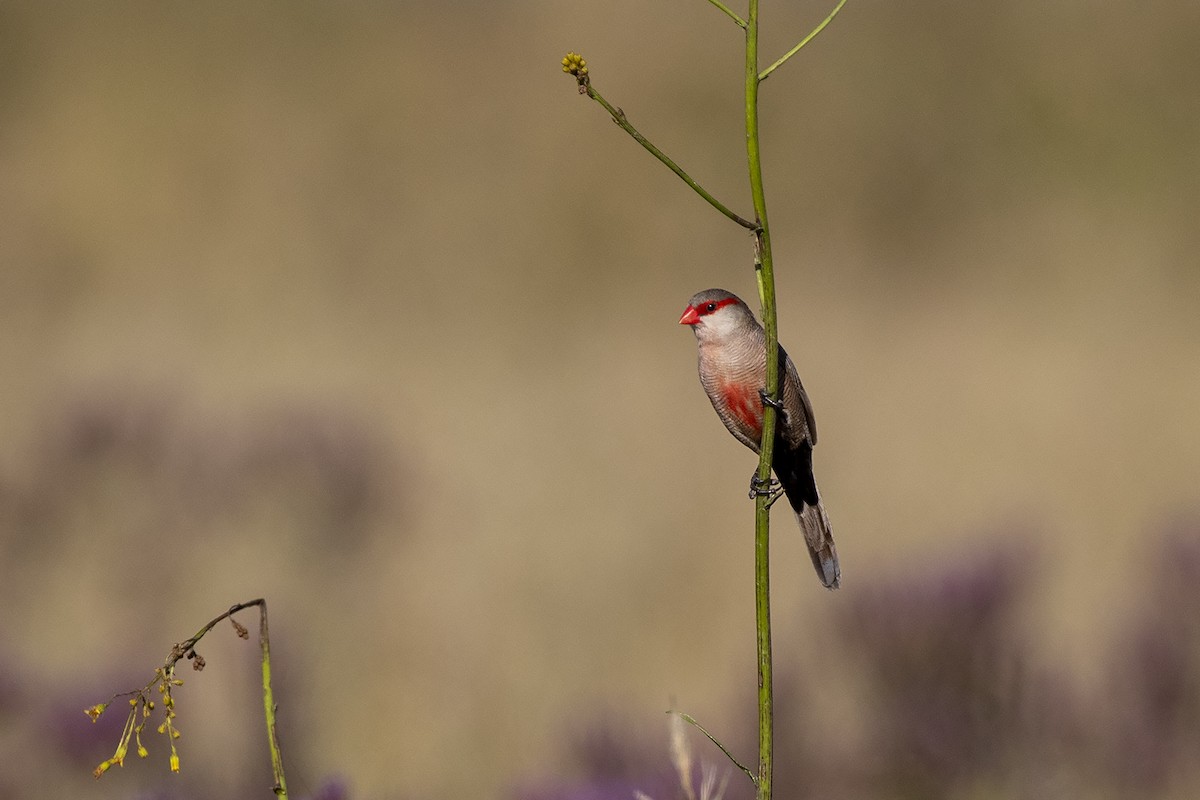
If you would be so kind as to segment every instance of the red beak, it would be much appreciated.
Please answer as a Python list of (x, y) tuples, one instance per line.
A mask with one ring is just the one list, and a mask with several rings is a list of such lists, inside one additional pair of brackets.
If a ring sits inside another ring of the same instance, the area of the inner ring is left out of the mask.
[(679, 324), (694, 325), (700, 321), (700, 314), (694, 306), (688, 306), (679, 321)]

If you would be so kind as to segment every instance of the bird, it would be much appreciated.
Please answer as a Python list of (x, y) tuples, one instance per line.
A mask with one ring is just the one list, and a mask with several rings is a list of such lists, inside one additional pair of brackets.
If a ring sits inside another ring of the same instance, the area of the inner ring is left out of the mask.
[[(813, 475), (812, 453), (818, 437), (812, 406), (795, 367), (782, 346), (778, 347), (779, 367), (779, 401), (768, 398), (765, 391), (766, 367), (766, 339), (764, 330), (744, 301), (724, 289), (708, 289), (692, 296), (678, 323), (690, 326), (697, 340), (699, 380), (721, 421), (734, 437), (754, 452), (760, 453), (764, 404), (771, 404), (778, 409), (772, 468), (804, 534), (816, 572), (823, 585), (831, 590), (841, 587), (841, 571), (829, 521)], [(756, 475), (751, 481), (751, 496), (765, 491)]]

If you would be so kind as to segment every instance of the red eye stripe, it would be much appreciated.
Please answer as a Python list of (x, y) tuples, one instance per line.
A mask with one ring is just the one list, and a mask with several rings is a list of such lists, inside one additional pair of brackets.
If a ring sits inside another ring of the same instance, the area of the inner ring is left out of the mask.
[[(712, 301), (703, 303), (698, 306), (697, 310), (700, 316), (707, 316), (727, 306), (738, 302), (737, 298), (729, 297), (718, 301)], [(709, 306), (716, 306), (711, 308)]]

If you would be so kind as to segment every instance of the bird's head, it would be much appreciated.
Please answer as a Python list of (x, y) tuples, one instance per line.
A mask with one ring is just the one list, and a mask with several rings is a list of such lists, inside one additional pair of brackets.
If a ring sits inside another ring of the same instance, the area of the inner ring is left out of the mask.
[(680, 318), (679, 323), (690, 326), (698, 339), (708, 339), (719, 338), (735, 332), (747, 323), (754, 324), (754, 317), (748, 306), (738, 297), (727, 291), (719, 289), (709, 289), (694, 295)]

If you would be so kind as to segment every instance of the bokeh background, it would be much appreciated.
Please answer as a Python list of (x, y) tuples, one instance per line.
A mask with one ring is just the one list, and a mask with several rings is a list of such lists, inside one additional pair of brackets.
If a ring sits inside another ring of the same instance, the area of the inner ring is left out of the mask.
[[(91, 771), (117, 744), (119, 709), (90, 724), (81, 709), (145, 682), (172, 645), (236, 601), (268, 597), (284, 750), (294, 797), (626, 799), (636, 787), (660, 800), (680, 795), (669, 761), (665, 709), (691, 712), (750, 763), (754, 758), (751, 455), (722, 431), (696, 382), (693, 337), (675, 321), (692, 292), (720, 285), (755, 300), (749, 240), (631, 142), (558, 68), (567, 49), (586, 55), (596, 87), (717, 195), (747, 214), (738, 29), (702, 0), (588, 4), (528, 1), (289, 3), (0, 3), (0, 766), (0, 797), (265, 797), (270, 783), (254, 649), (221, 626), (199, 647), (209, 666), (177, 692), (183, 773), (169, 775), (162, 737), (149, 735), (150, 756), (92, 782)], [(781, 308), (781, 335), (806, 381), (822, 432), (815, 460), (844, 563), (844, 589), (821, 591), (788, 515), (777, 513), (773, 550), (779, 713), (779, 797), (1194, 797), (1200, 789), (1200, 54), (1198, 3), (853, 2), (814, 44), (764, 84), (762, 128)], [(827, 3), (764, 3), (764, 64), (824, 17)], [(696, 735), (693, 757), (726, 768), (718, 752)], [(735, 772), (728, 797), (748, 794)]]

